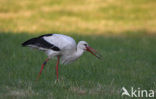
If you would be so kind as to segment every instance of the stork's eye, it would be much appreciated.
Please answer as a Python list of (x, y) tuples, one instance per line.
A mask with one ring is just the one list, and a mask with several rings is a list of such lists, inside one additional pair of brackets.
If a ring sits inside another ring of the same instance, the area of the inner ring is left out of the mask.
[(84, 46), (87, 46), (87, 44), (84, 44)]

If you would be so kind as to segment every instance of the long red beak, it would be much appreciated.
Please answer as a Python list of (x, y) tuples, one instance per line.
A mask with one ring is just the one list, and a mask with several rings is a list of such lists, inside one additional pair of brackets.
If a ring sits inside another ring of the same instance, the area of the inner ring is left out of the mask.
[(88, 46), (86, 46), (86, 50), (95, 56), (99, 59), (102, 59), (102, 55), (100, 54), (94, 49)]

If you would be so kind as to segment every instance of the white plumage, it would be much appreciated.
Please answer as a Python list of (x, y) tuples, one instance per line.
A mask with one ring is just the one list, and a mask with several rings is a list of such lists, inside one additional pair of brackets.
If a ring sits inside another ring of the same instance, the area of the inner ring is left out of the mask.
[(72, 61), (74, 61), (73, 58), (74, 54), (76, 53), (77, 49), (76, 43), (74, 39), (68, 36), (60, 34), (54, 34), (51, 36), (43, 37), (44, 40), (58, 47), (61, 51), (56, 51), (49, 49), (46, 50), (46, 52), (50, 59), (51, 58), (55, 56), (59, 56), (57, 55), (62, 56), (60, 57), (61, 61), (62, 64), (66, 64)]
[(96, 54), (95, 55), (96, 51), (93, 48), (89, 47), (87, 42), (83, 41), (79, 41), (77, 45), (76, 44), (75, 40), (72, 37), (61, 34), (45, 34), (47, 35), (42, 35), (38, 37), (34, 38), (31, 39), (26, 41), (27, 42), (22, 43), (23, 46), (28, 46), (33, 48), (37, 48), (37, 49), (45, 51), (48, 56), (48, 59), (42, 64), (42, 68), (41, 68), (39, 76), (40, 76), (41, 73), (44, 66), (47, 62), (50, 59), (56, 56), (57, 56), (58, 59), (56, 68), (57, 74), (57, 80), (58, 78), (58, 69), (59, 59), (60, 59), (62, 64), (65, 64), (70, 63), (74, 61), (80, 57), (83, 53), (83, 52), (88, 51), (92, 53), (92, 54), (98, 58), (100, 58), (100, 56)]

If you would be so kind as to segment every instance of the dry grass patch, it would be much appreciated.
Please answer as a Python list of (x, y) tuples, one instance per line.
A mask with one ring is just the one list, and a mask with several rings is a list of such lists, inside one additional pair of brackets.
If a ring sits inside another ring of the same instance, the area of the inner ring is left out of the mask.
[(136, 1), (122, 0), (117, 1), (115, 0), (81, 0), (77, 1), (67, 0), (56, 1), (46, 0), (38, 0), (37, 2), (29, 0), (15, 0), (14, 2), (9, 0), (0, 0), (0, 31), (6, 32), (10, 31), (18, 33), (21, 32), (28, 32), (32, 33), (43, 32), (51, 32), (55, 31), (62, 32), (71, 32), (93, 34), (107, 34), (107, 31), (117, 34), (124, 33), (124, 31), (133, 31), (144, 30), (151, 33), (155, 33), (156, 31), (156, 20), (155, 15), (156, 17), (156, 11), (155, 6), (156, 2), (153, 0), (134, 0)]

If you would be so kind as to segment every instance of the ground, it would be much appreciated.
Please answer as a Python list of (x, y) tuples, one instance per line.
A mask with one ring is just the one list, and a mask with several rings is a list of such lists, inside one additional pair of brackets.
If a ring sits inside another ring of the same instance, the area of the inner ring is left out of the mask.
[(0, 0), (0, 23), (1, 31), (9, 32), (13, 32), (17, 33), (22, 32), (32, 33), (59, 32), (63, 33), (67, 32), (68, 33), (91, 34), (95, 33), (96, 34), (110, 34), (118, 34), (123, 33), (126, 31), (148, 31), (147, 34), (152, 34), (156, 32), (156, 17), (155, 19), (156, 13), (156, 7), (155, 9), (156, 1), (154, 0), (121, 0), (115, 1), (117, 0), (76, 0), (78, 1), (72, 0), (39, 0), (35, 2), (31, 0)]
[[(108, 99), (121, 99), (130, 98), (127, 96), (121, 96), (121, 89), (123, 86), (129, 90), (131, 87), (149, 90), (156, 90), (156, 60), (155, 62), (156, 56), (156, 39), (155, 35), (156, 31), (155, 4), (155, 0), (119, 0), (118, 2), (115, 0), (80, 0), (76, 1), (70, 0), (58, 0), (54, 1), (48, 0), (39, 0), (35, 2), (31, 0), (16, 0), (12, 1), (8, 0), (0, 0), (0, 67), (0, 98), (7, 99), (41, 99), (45, 98), (60, 99)], [(77, 42), (80, 40), (84, 40), (88, 42), (90, 46), (94, 48), (103, 55), (103, 60), (99, 60), (91, 54), (86, 52), (80, 59), (73, 63), (68, 65), (59, 65), (59, 81), (56, 83), (55, 67), (56, 63), (56, 59), (50, 60), (44, 69), (39, 81), (35, 81), (41, 66), (41, 65), (47, 57), (43, 52), (24, 47), (21, 46), (21, 43), (29, 39), (47, 33), (59, 33), (68, 35), (74, 38)]]
[(32, 37), (32, 35), (28, 34), (19, 34), (1, 33), (0, 39), (1, 51), (0, 49), (1, 56), (0, 61), (1, 65), (0, 74), (1, 72), (0, 79), (0, 97), (13, 98), (19, 97), (40, 98), (46, 97), (57, 98), (66, 98), (70, 99), (77, 98), (75, 99), (83, 98), (81, 99), (92, 98), (116, 98), (121, 98), (121, 88), (124, 86), (128, 88), (132, 87), (139, 87), (143, 89), (156, 89), (156, 81), (155, 74), (156, 76), (155, 68), (156, 63), (155, 61), (156, 55), (155, 51), (156, 49), (155, 45), (156, 41), (155, 37), (142, 35), (137, 36), (113, 37), (92, 36), (70, 35), (75, 38), (77, 42), (80, 39), (85, 40), (94, 48), (98, 50), (103, 56), (103, 60), (98, 60), (97, 58), (86, 52), (79, 60), (73, 63), (66, 66), (62, 65), (59, 66), (59, 82), (55, 83), (56, 77), (55, 72), (55, 68), (56, 60), (49, 61), (44, 70), (39, 81), (35, 81), (38, 73), (42, 64), (46, 57), (44, 53), (39, 51), (27, 48), (23, 48), (21, 45), (22, 42)]

